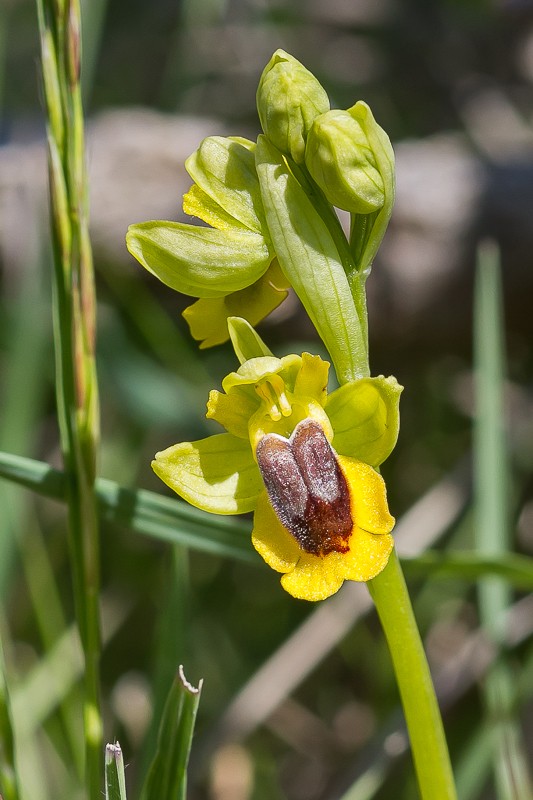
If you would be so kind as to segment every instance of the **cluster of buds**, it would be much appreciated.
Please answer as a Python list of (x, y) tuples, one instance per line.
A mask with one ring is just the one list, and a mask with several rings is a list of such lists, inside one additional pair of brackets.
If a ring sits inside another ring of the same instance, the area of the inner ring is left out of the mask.
[(368, 214), (378, 211), (387, 205), (390, 214), (394, 192), (393, 154), (388, 137), (375, 121), (367, 105), (361, 101), (348, 110), (331, 110), (327, 94), (317, 79), (298, 60), (278, 49), (264, 70), (257, 93), (257, 107), (263, 131), (273, 145), (298, 164), (304, 164), (332, 206), (357, 214)]
[[(226, 318), (239, 315), (255, 325), (285, 299), (289, 286), (297, 292), (332, 357), (340, 381), (366, 374), (368, 360), (364, 284), (390, 218), (394, 196), (394, 158), (391, 143), (365, 103), (360, 101), (348, 110), (331, 110), (327, 94), (319, 82), (297, 59), (278, 49), (264, 69), (257, 92), (257, 107), (264, 134), (255, 142), (239, 137), (207, 137), (185, 165), (194, 183), (183, 199), (183, 211), (206, 222), (210, 227), (200, 227), (184, 223), (156, 221), (132, 225), (126, 238), (131, 253), (147, 268), (172, 288), (199, 299), (184, 312), (193, 336), (206, 348), (228, 339)], [(333, 209), (343, 209), (351, 214), (350, 238), (346, 238)]]

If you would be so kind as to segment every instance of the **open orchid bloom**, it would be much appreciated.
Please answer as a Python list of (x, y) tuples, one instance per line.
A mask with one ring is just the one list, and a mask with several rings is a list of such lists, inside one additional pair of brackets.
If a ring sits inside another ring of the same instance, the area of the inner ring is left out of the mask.
[(252, 543), (269, 566), (282, 573), (281, 584), (294, 597), (319, 601), (338, 591), (344, 580), (368, 581), (380, 572), (386, 564), (394, 543), (390, 534), (395, 521), (388, 511), (384, 481), (376, 469), (393, 449), (398, 434), (398, 404), (401, 388), (394, 378), (365, 378), (348, 383), (328, 394), (327, 389), (329, 363), (309, 353), (275, 358), (246, 321), (232, 318), (229, 330), (242, 366), (224, 378), (221, 391), (210, 392), (206, 416), (219, 422), (227, 432), (198, 441), (177, 444), (157, 454), (152, 466), (159, 477), (188, 502), (212, 513), (231, 514), (255, 511)]

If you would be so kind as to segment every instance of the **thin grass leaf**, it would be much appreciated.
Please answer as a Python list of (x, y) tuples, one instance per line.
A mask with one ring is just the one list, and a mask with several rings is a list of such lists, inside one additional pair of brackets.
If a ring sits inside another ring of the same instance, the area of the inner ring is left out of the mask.
[(105, 796), (106, 800), (127, 800), (125, 782), (124, 763), (120, 745), (117, 741), (115, 744), (107, 744), (105, 752), (105, 782), (106, 792)]
[[(509, 469), (504, 427), (503, 388), (504, 359), (503, 350), (503, 318), (498, 255), (493, 245), (487, 243), (480, 251), (476, 282), (475, 309), (475, 336), (474, 341), (476, 384), (476, 424), (474, 433), (475, 534), (476, 546), (480, 555), (497, 556), (508, 552), (510, 536), (508, 518)], [(501, 628), (501, 612), (509, 605), (509, 589), (503, 580), (496, 579), (479, 583), (480, 609), (484, 624), (494, 640), (501, 639), (504, 632)]]
[[(123, 525), (139, 533), (213, 554), (251, 563), (260, 563), (249, 542), (251, 525), (240, 520), (208, 514), (179, 501), (145, 490), (135, 490), (127, 489), (107, 479), (96, 479), (96, 492), (103, 519)], [(64, 473), (54, 469), (42, 462), (0, 452), (0, 475), (43, 496), (65, 502), (66, 490)]]
[(489, 555), (485, 556), (476, 552), (453, 551), (443, 552), (430, 550), (415, 558), (402, 558), (402, 565), (407, 576), (411, 577), (454, 578), (470, 582), (488, 576), (494, 576), (504, 580), (516, 589), (529, 591), (533, 589), (533, 558), (513, 553), (504, 553), (500, 555)]
[(94, 355), (95, 333), (95, 298), (93, 264), (88, 231), (88, 195), (85, 165), (84, 128), (80, 80), (81, 59), (80, 0), (37, 0), (47, 124), (50, 205), (54, 251), (54, 339), (56, 358), (56, 394), (62, 452), (65, 469), (69, 522), (69, 540), (76, 615), (85, 657), (84, 694), (85, 784), (89, 800), (100, 800), (102, 773), (101, 753), (102, 741), (99, 676), (100, 642), (99, 596), (99, 546), (96, 499), (94, 491), (96, 452), (99, 435), (98, 412), (98, 389)]
[(10, 703), (5, 671), (2, 643), (0, 640), (0, 790), (3, 800), (18, 800), (20, 795), (15, 760), (15, 745)]
[[(39, 663), (44, 664), (56, 645), (60, 641), (68, 626), (63, 609), (57, 579), (44, 536), (30, 504), (24, 503), (30, 516), (26, 523), (24, 535), (19, 540), (20, 559), (43, 649), (44, 657)], [(81, 692), (79, 686), (74, 685), (64, 694), (57, 710), (61, 738), (64, 742), (63, 755), (66, 766), (79, 782), (83, 774), (84, 750), (81, 723)], [(54, 697), (59, 677), (64, 673), (65, 661), (58, 661), (56, 670), (50, 670), (51, 674), (43, 683), (34, 702), (28, 697), (30, 714), (26, 711), (21, 716), (17, 715), (18, 728), (23, 729), (28, 718), (33, 716), (35, 709), (41, 707)], [(81, 651), (76, 640), (74, 663), (78, 664), (81, 658)], [(22, 684), (19, 682), (13, 698), (13, 706), (16, 711), (15, 699)], [(28, 741), (26, 737), (20, 744), (26, 750)], [(24, 502), (22, 495), (18, 500)]]
[[(45, 320), (43, 304), (43, 288), (35, 275), (41, 265), (36, 257), (35, 242), (21, 242), (16, 264), (17, 278), (17, 297), (9, 300), (9, 321), (3, 330), (3, 344), (6, 348), (2, 368), (2, 388), (0, 422), (0, 448), (10, 451), (31, 453), (34, 446), (36, 426), (43, 412), (44, 396), (48, 389), (45, 373), (47, 368), (50, 343), (43, 331)], [(2, 512), (0, 519), (0, 597), (5, 597), (13, 578), (13, 560), (17, 542), (23, 538), (26, 527), (26, 508), (19, 493), (13, 493), (12, 487), (4, 486), (0, 488), (0, 505)], [(22, 214), (27, 213), (26, 205), (20, 203), (14, 211)], [(34, 309), (32, 314), (27, 313), (28, 308)]]
[[(17, 730), (22, 740), (27, 740), (34, 735), (72, 690), (83, 675), (83, 659), (76, 628), (73, 626), (66, 630), (57, 642), (33, 668), (13, 693), (12, 702), (13, 710), (17, 723)], [(79, 716), (76, 734), (79, 738), (83, 732)]]
[(475, 736), (470, 736), (463, 749), (456, 765), (456, 777), (459, 795), (462, 800), (477, 800), (493, 767), (493, 744), (491, 731), (481, 725), (477, 728)]
[[(193, 549), (254, 564), (259, 563), (253, 550), (249, 547), (250, 524), (239, 519), (209, 514), (182, 502), (147, 490), (131, 490), (107, 479), (96, 479), (96, 491), (103, 519), (125, 526), (138, 533)], [(470, 581), (488, 575), (503, 577), (518, 590), (533, 590), (533, 558), (509, 552), (494, 556), (474, 552), (442, 552), (429, 550), (419, 556), (400, 559), (408, 577), (426, 576), (430, 573), (434, 577), (454, 577)], [(65, 502), (65, 475), (42, 462), (6, 453), (0, 452), (0, 476), (49, 498)]]
[[(510, 482), (504, 423), (503, 382), (505, 369), (504, 362), (503, 317), (499, 263), (499, 254), (494, 244), (486, 243), (479, 249), (475, 288), (474, 345), (476, 380), (476, 422), (474, 434), (474, 490), (476, 509), (475, 540), (480, 555), (495, 558), (507, 556), (510, 545), (510, 534), (508, 516), (508, 501)], [(495, 761), (494, 765), (498, 797), (502, 800), (531, 800), (533, 793), (524, 747), (521, 741), (520, 727), (515, 715), (515, 680), (510, 668), (502, 656), (494, 665), (487, 675), (484, 688), (489, 721), (494, 733)], [(502, 577), (483, 577), (478, 586), (480, 614), (483, 626), (495, 645), (502, 647), (505, 635), (505, 616), (510, 600), (510, 586)]]
[(156, 753), (148, 774), (141, 796), (141, 800), (186, 800), (187, 768), (197, 710), (201, 694), (202, 680), (196, 689), (186, 680), (181, 666), (170, 690), (160, 726)]
[[(26, 743), (32, 741), (51, 716), (67, 697), (71, 696), (83, 677), (84, 663), (77, 627), (73, 624), (67, 629), (57, 641), (32, 668), (12, 692), (12, 705), (14, 717), (17, 721), (17, 732), (26, 747)], [(123, 624), (131, 612), (130, 603), (125, 603), (118, 608), (115, 603), (104, 594), (102, 598), (103, 613), (107, 613), (107, 624), (104, 628), (103, 643), (107, 644)], [(78, 725), (78, 738), (82, 738), (82, 716), (80, 712), (76, 721)]]
[(381, 757), (376, 759), (372, 765), (361, 775), (357, 778), (348, 791), (343, 794), (340, 800), (372, 800), (384, 783), (389, 773), (389, 761), (385, 758)]
[(175, 676), (175, 665), (183, 659), (188, 647), (191, 631), (188, 625), (189, 607), (189, 553), (183, 546), (173, 545), (165, 571), (154, 649), (154, 660), (152, 690), (152, 719), (143, 743), (142, 774), (145, 775), (154, 757), (157, 744), (158, 727), (162, 717), (168, 693)]

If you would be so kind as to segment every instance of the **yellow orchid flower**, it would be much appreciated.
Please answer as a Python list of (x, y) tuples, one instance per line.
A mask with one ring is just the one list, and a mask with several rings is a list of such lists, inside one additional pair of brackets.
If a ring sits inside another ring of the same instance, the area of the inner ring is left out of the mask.
[(227, 431), (196, 442), (179, 443), (157, 454), (152, 466), (157, 475), (184, 499), (203, 510), (221, 514), (254, 512), (252, 544), (270, 567), (282, 573), (281, 586), (297, 599), (321, 600), (336, 592), (345, 580), (368, 581), (384, 568), (394, 544), (390, 533), (395, 523), (387, 508), (385, 483), (376, 469), (390, 453), (396, 441), (399, 421), (398, 404), (401, 388), (394, 378), (364, 378), (345, 384), (328, 395), (327, 388), (329, 364), (318, 356), (305, 353), (276, 359), (245, 320), (230, 320), (230, 334), (242, 366), (224, 378), (221, 391), (211, 390), (207, 406), (207, 417), (218, 421)]

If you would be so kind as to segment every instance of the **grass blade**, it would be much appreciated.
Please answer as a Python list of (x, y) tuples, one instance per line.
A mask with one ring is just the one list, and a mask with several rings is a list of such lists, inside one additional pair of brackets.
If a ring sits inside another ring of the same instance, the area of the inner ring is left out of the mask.
[[(474, 440), (475, 490), (476, 513), (475, 538), (478, 551), (482, 556), (497, 558), (506, 556), (510, 546), (510, 535), (508, 517), (508, 501), (510, 482), (507, 450), (505, 440), (503, 390), (504, 366), (503, 315), (498, 251), (493, 243), (486, 243), (479, 249), (475, 293), (474, 344), (476, 379), (476, 420)], [(533, 797), (533, 793), (518, 722), (515, 717), (515, 679), (509, 666), (502, 655), (488, 673), (485, 683), (485, 698), (490, 725), (494, 732), (496, 784), (500, 800), (527, 800)], [(482, 624), (494, 644), (501, 648), (504, 641), (506, 621), (504, 617), (510, 602), (510, 586), (502, 577), (483, 577), (478, 586), (479, 606)]]
[(197, 689), (188, 683), (181, 666), (170, 690), (159, 730), (157, 750), (149, 771), (142, 795), (142, 800), (186, 800), (187, 766), (198, 705), (202, 686), (201, 680)]
[[(259, 560), (249, 541), (250, 525), (240, 520), (208, 514), (179, 501), (145, 490), (135, 490), (127, 489), (107, 479), (97, 479), (95, 488), (101, 513), (106, 520), (125, 525), (134, 531), (166, 541), (218, 555), (258, 564)], [(42, 462), (0, 452), (0, 477), (6, 478), (49, 498), (66, 501), (66, 483), (64, 474)]]
[(165, 571), (163, 594), (160, 601), (160, 610), (154, 647), (152, 693), (152, 719), (144, 740), (142, 763), (142, 774), (145, 775), (154, 757), (157, 744), (158, 729), (170, 687), (175, 677), (175, 665), (181, 661), (188, 650), (190, 632), (187, 623), (190, 611), (190, 603), (189, 554), (186, 548), (178, 545), (173, 545), (169, 554), (169, 562)]
[(16, 800), (20, 797), (15, 761), (15, 747), (9, 696), (6, 679), (2, 644), (0, 640), (0, 789), (3, 800)]
[(93, 266), (88, 230), (88, 208), (84, 142), (84, 126), (80, 80), (81, 58), (81, 14), (78, 0), (37, 0), (45, 104), (47, 113), (47, 125), (50, 203), (54, 252), (54, 339), (56, 358), (56, 392), (62, 455), (64, 459), (69, 518), (69, 539), (76, 615), (85, 657), (84, 696), (85, 782), (89, 800), (100, 800), (102, 772), (101, 756), (102, 740), (99, 677), (100, 642), (99, 595), (99, 548), (96, 497), (94, 491), (96, 452), (99, 437), (98, 392), (94, 353), (95, 335), (95, 299)]
[[(180, 501), (146, 490), (134, 490), (123, 487), (108, 479), (96, 479), (96, 489), (100, 510), (104, 519), (125, 526), (138, 533), (193, 549), (250, 563), (259, 563), (249, 541), (250, 523), (239, 519), (208, 514)], [(513, 553), (486, 554), (474, 551), (446, 552), (429, 550), (419, 556), (400, 559), (408, 577), (454, 577), (469, 581), (491, 574), (504, 579), (518, 590), (533, 590), (533, 558)], [(64, 473), (36, 460), (0, 452), (0, 476), (46, 497), (64, 502), (66, 494)]]
[(107, 744), (105, 752), (105, 782), (106, 792), (105, 796), (106, 800), (126, 800), (126, 795), (124, 765), (121, 747), (117, 741), (115, 744)]
[(504, 580), (516, 589), (529, 591), (533, 590), (533, 558), (513, 553), (505, 553), (493, 555), (484, 555), (477, 552), (446, 552), (430, 550), (415, 558), (402, 559), (402, 565), (406, 574), (410, 577), (455, 578), (470, 582), (491, 575)]

